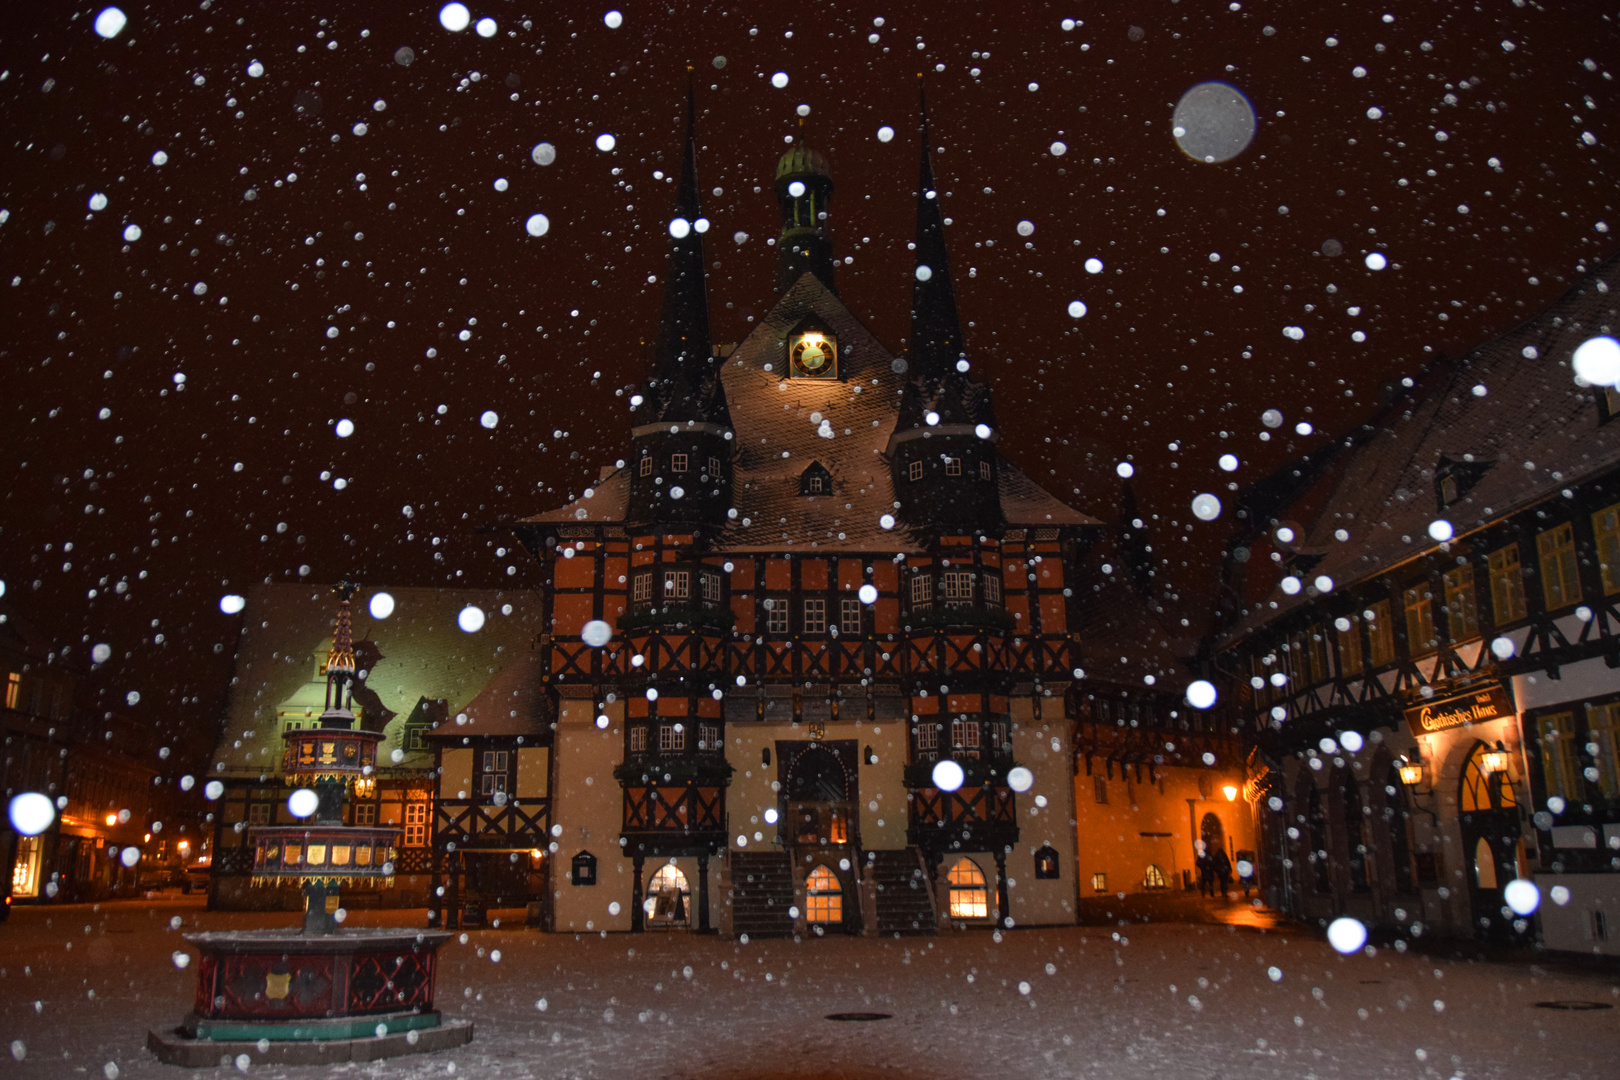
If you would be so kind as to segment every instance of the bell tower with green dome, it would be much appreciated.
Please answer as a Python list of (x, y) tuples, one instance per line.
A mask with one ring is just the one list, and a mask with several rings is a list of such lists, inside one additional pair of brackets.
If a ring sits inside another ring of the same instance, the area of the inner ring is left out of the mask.
[(783, 223), (778, 243), (779, 267), (776, 291), (780, 297), (807, 272), (813, 273), (828, 289), (836, 293), (831, 239), (826, 228), (827, 210), (834, 187), (826, 157), (799, 141), (779, 159), (774, 185)]

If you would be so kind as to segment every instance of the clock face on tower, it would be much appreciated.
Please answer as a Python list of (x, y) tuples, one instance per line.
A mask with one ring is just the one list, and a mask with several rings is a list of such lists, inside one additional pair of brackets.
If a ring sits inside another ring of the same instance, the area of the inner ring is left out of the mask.
[(837, 379), (837, 341), (832, 335), (819, 331), (808, 331), (792, 335), (789, 340), (789, 353), (791, 372), (795, 378)]

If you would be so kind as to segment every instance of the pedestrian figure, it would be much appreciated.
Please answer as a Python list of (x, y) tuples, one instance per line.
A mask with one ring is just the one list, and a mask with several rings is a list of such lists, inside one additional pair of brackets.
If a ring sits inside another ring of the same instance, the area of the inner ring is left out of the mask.
[(1217, 850), (1213, 859), (1214, 874), (1218, 880), (1220, 891), (1218, 895), (1223, 900), (1228, 898), (1233, 872), (1232, 862), (1224, 850)]
[(1200, 850), (1195, 861), (1199, 883), (1200, 896), (1213, 895), (1215, 866), (1212, 858), (1206, 850)]

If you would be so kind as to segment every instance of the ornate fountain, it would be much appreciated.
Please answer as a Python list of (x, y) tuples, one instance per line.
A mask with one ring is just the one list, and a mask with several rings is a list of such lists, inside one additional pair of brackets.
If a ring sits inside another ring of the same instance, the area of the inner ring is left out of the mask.
[(353, 584), (335, 586), (339, 602), (334, 641), (326, 662), (326, 705), (317, 728), (287, 731), (282, 771), (293, 792), (288, 806), (303, 823), (253, 827), (248, 834), (254, 847), (253, 885), (301, 884), (305, 900), (303, 929), (207, 932), (184, 935), (200, 952), (195, 1010), (174, 1030), (149, 1032), (148, 1046), (162, 1062), (184, 1066), (213, 1066), (246, 1053), (254, 1063), (311, 1064), (374, 1059), (443, 1049), (471, 1041), (471, 1022), (444, 1018), (433, 1007), (437, 950), (452, 934), (433, 930), (342, 928), (344, 890), (388, 887), (392, 883), (398, 828), (345, 825), (342, 814), (352, 787), (374, 784), (377, 748), (384, 735), (357, 726), (351, 695), (356, 674), (350, 615)]

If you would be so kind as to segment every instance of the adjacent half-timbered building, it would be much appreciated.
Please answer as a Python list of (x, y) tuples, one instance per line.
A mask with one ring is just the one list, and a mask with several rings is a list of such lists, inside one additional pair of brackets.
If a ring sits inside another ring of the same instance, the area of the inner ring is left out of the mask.
[[(1296, 915), (1321, 920), (1343, 913), (1410, 933), (1471, 934), (1581, 951), (1620, 952), (1620, 932), (1612, 924), (1620, 896), (1620, 479), (1620, 393), (1575, 378), (1571, 358), (1581, 345), (1615, 333), (1620, 266), (1611, 260), (1542, 314), (1463, 359), (1408, 381), (1375, 421), (1275, 478), (1262, 498), (1251, 500), (1226, 568), (1232, 620), (1218, 642), (1227, 691), (1257, 756), (1249, 784), (1259, 802), (1269, 897)], [(1528, 914), (1506, 889), (1516, 879), (1539, 886), (1540, 910)]]
[(837, 291), (829, 209), (835, 186), (826, 158), (799, 141), (780, 158), (773, 186), (782, 217), (775, 302), (740, 344), (715, 345), (709, 332), (695, 136), (689, 122), (654, 361), (644, 393), (633, 398), (627, 454), (578, 499), (515, 526), (539, 564), (541, 676), (555, 703), (551, 857), (570, 870), (552, 877), (552, 925), (559, 930), (643, 930), (675, 926), (755, 934), (930, 931), (942, 923), (1068, 923), (1077, 919), (1071, 733), (1064, 700), (1081, 664), (1074, 620), (1076, 549), (1096, 522), (1042, 490), (999, 452), (1004, 434), (961, 328), (924, 125), (918, 185), (911, 331), (905, 350), (893, 350), (870, 332)]

